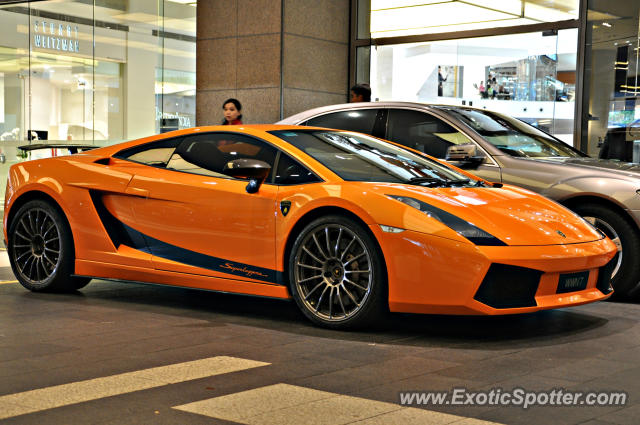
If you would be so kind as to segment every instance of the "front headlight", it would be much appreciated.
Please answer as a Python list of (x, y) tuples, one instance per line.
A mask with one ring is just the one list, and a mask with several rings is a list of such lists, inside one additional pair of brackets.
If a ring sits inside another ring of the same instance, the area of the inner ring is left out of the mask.
[(490, 246), (506, 246), (507, 244), (487, 232), (464, 220), (452, 214), (414, 198), (394, 195), (386, 195), (389, 197), (404, 203), (423, 212), (428, 216), (434, 218), (477, 245)]

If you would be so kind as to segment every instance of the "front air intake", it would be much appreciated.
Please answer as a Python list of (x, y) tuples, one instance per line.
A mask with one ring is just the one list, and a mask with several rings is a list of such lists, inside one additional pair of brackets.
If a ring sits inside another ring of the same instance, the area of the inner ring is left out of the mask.
[(598, 280), (597, 278), (596, 288), (606, 295), (613, 291), (611, 284), (611, 279), (613, 271), (616, 266), (617, 265), (620, 253), (618, 252), (608, 263), (599, 269)]
[(502, 309), (507, 308), (530, 307), (537, 305), (535, 298), (541, 276), (543, 272), (538, 270), (515, 266), (500, 264), (492, 264), (489, 269), (478, 290), (474, 297), (475, 300), (494, 308)]

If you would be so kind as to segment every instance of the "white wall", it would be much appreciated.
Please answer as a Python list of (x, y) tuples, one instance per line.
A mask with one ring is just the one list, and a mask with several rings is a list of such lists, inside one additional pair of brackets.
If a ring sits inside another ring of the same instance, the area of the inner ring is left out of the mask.
[(5, 103), (4, 94), (4, 74), (0, 72), (0, 123), (4, 123), (5, 122), (4, 115), (5, 117), (4, 106), (4, 101)]
[(126, 64), (124, 66), (124, 85), (125, 89), (124, 100), (126, 105), (125, 130), (125, 138), (130, 139), (156, 134), (155, 125), (155, 70), (157, 66), (158, 55), (157, 51), (150, 50), (146, 46), (157, 42), (157, 38), (149, 35), (130, 32), (128, 36)]

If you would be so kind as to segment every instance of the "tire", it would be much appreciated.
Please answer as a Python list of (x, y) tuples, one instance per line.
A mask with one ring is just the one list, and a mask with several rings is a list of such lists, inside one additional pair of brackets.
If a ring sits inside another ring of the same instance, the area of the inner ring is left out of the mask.
[(317, 325), (334, 329), (348, 329), (371, 326), (383, 317), (388, 310), (387, 274), (382, 253), (376, 241), (362, 225), (351, 219), (337, 214), (317, 219), (305, 226), (295, 239), (288, 259), (288, 274), (291, 292), (296, 304), (305, 316)]
[(583, 204), (572, 209), (600, 230), (616, 243), (621, 251), (618, 265), (614, 269), (612, 280), (612, 286), (614, 290), (613, 299), (629, 299), (637, 294), (640, 281), (640, 268), (634, 265), (634, 260), (640, 257), (640, 236), (637, 228), (630, 223), (625, 217), (605, 206), (597, 204)]
[(8, 251), (11, 267), (18, 281), (26, 288), (35, 292), (67, 292), (76, 290), (83, 287), (91, 280), (85, 277), (73, 277), (74, 265), (74, 248), (72, 234), (66, 219), (60, 210), (47, 201), (37, 199), (29, 201), (19, 208), (9, 225), (8, 236)]

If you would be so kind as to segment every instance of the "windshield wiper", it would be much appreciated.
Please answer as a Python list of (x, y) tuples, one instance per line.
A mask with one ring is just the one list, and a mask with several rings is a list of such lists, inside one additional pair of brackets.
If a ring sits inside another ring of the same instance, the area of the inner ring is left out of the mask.
[(428, 188), (429, 187), (433, 187), (442, 185), (446, 182), (443, 180), (438, 178), (428, 177), (413, 177), (408, 180), (408, 183), (417, 184), (427, 183)]
[(446, 187), (452, 187), (458, 185), (462, 186), (470, 183), (470, 179), (459, 179), (455, 180), (451, 180), (443, 181), (443, 185)]
[(413, 183), (432, 182), (438, 182), (442, 181), (442, 179), (431, 177), (413, 177), (409, 179), (408, 182)]
[(439, 178), (427, 177), (415, 177), (408, 180), (409, 183), (419, 184), (426, 183), (426, 187), (451, 187), (457, 185), (464, 185), (469, 183), (470, 179), (445, 180)]

